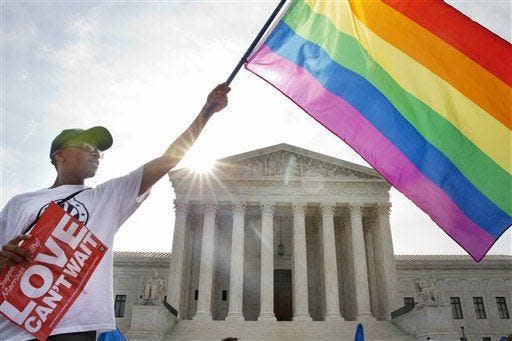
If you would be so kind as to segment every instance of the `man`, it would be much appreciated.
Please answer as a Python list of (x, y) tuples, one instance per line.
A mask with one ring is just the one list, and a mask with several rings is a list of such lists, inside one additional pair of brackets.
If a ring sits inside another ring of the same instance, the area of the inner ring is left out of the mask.
[[(30, 239), (30, 228), (51, 201), (62, 201), (61, 206), (68, 212), (86, 225), (109, 249), (82, 292), (53, 331), (49, 340), (95, 340), (96, 332), (115, 329), (113, 306), (112, 274), (113, 240), (116, 231), (148, 195), (149, 189), (178, 163), (196, 140), (212, 113), (220, 111), (227, 106), (227, 93), (231, 90), (226, 84), (221, 84), (210, 93), (204, 107), (190, 126), (170, 146), (163, 155), (149, 162), (125, 176), (108, 181), (94, 188), (89, 189), (84, 186), (84, 179), (93, 177), (97, 170), (102, 152), (112, 146), (112, 137), (106, 128), (96, 127), (87, 130), (75, 129), (64, 130), (52, 142), (50, 153), (51, 161), (57, 171), (55, 182), (51, 187), (34, 192), (17, 195), (8, 202), (0, 214), (0, 271), (20, 263), (28, 262), (31, 255), (18, 245), (21, 241)], [(0, 320), (0, 340), (28, 340), (34, 337), (1, 315)]]

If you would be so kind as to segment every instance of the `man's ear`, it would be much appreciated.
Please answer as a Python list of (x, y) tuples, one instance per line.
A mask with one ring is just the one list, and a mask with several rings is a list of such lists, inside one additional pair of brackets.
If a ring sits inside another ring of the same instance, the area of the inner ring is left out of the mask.
[(57, 150), (53, 155), (54, 165), (56, 167), (59, 162), (63, 162), (64, 158), (62, 151), (63, 150)]

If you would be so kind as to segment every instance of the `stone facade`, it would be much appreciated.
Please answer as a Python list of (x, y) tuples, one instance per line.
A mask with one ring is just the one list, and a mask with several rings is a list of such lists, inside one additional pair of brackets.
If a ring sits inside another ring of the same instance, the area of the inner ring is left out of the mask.
[[(157, 266), (167, 279), (166, 304), (177, 311), (179, 320), (170, 336), (177, 339), (195, 339), (186, 333), (192, 329), (209, 330), (199, 339), (211, 339), (214, 334), (207, 334), (218, 327), (218, 338), (230, 331), (251, 330), (253, 324), (263, 326), (270, 333), (265, 339), (297, 339), (298, 326), (309, 325), (308, 333), (328, 328), (332, 335), (318, 335), (318, 339), (330, 339), (337, 334), (349, 335), (355, 321), (362, 322), (369, 334), (381, 339), (379, 331), (388, 330), (385, 339), (393, 340), (414, 338), (425, 341), (428, 337), (455, 340), (460, 321), (451, 322), (438, 316), (450, 316), (450, 297), (455, 294), (451, 286), (453, 269), (448, 270), (446, 276), (439, 276), (435, 261), (429, 268), (421, 258), (403, 261), (399, 265), (393, 251), (390, 224), (389, 184), (372, 169), (288, 145), (282, 144), (222, 159), (211, 173), (198, 174), (186, 169), (173, 171), (169, 175), (176, 193), (175, 208), (176, 212), (172, 260), (159, 253), (140, 261), (149, 263), (139, 269), (150, 277)], [(392, 312), (404, 305), (401, 297), (417, 297), (410, 292), (418, 289), (417, 277), (430, 272), (443, 294), (431, 305), (420, 305), (413, 311), (392, 320)], [(477, 327), (465, 329), (469, 335), (502, 335), (506, 332), (502, 320), (488, 324), (482, 321), (468, 320)], [(464, 273), (455, 279), (467, 281), (468, 287), (462, 298), (468, 310), (473, 278)], [(504, 281), (505, 289), (496, 294), (510, 302), (510, 282)], [(133, 273), (124, 278), (134, 291), (136, 281), (143, 279)], [(116, 260), (116, 274), (131, 272)], [(277, 323), (283, 335), (272, 334), (270, 326)], [(486, 291), (484, 304), (492, 303), (491, 291)], [(261, 336), (246, 333), (238, 336), (257, 339)], [(506, 267), (494, 276), (505, 278)], [(139, 326), (135, 313), (130, 324)], [(227, 327), (214, 321), (228, 321)], [(495, 281), (486, 281), (491, 290)], [(424, 266), (407, 268), (410, 263)], [(127, 306), (136, 301), (126, 298)], [(121, 291), (129, 292), (127, 283)], [(489, 313), (489, 319), (497, 317)]]
[[(452, 318), (453, 329), (461, 334), (464, 326), (464, 332), (468, 340), (481, 340), (485, 337), (489, 337), (493, 340), (498, 340), (500, 336), (512, 334), (512, 320), (500, 317), (496, 297), (503, 297), (510, 317), (512, 293), (512, 256), (500, 256), (488, 255), (479, 263), (475, 263), (469, 256), (442, 255), (414, 256), (398, 255), (396, 259), (398, 278), (398, 296), (402, 298), (407, 297), (412, 297), (417, 301), (415, 286), (415, 281), (424, 274), (431, 274), (436, 280), (441, 304), (452, 306), (450, 298), (460, 298), (462, 318)], [(485, 314), (485, 318), (477, 318), (473, 297), (482, 297)]]
[[(171, 265), (172, 273), (167, 302), (177, 309), (182, 319), (211, 320), (238, 319), (263, 321), (290, 320), (299, 321), (388, 319), (391, 311), (398, 307), (395, 297), (396, 278), (389, 222), (389, 184), (371, 169), (288, 145), (278, 145), (220, 160), (210, 174), (196, 174), (186, 169), (171, 172), (170, 177), (175, 189), (176, 220), (173, 244), (176, 256)], [(377, 275), (381, 275), (379, 285), (375, 285)], [(365, 249), (376, 250), (370, 255)], [(373, 270), (368, 277), (368, 266)]]
[[(170, 253), (158, 252), (115, 252), (114, 267), (114, 297), (121, 301), (123, 295), (125, 299), (124, 308), (122, 311), (122, 316), (116, 317), (116, 322), (119, 329), (125, 332), (130, 329), (132, 318), (132, 307), (140, 303), (143, 295), (143, 284), (145, 280), (152, 277), (156, 270), (164, 280), (164, 284), (168, 282), (168, 277), (170, 257)], [(123, 305), (121, 302), (117, 305)]]
[[(450, 297), (461, 297), (463, 319), (455, 319), (449, 316), (454, 331), (462, 335), (460, 327), (464, 327), (465, 334), (469, 341), (479, 341), (486, 337), (490, 337), (493, 341), (498, 340), (500, 336), (512, 332), (511, 319), (501, 319), (498, 314), (498, 309), (495, 298), (504, 297), (510, 314), (512, 295), (512, 256), (486, 256), (482, 262), (477, 264), (469, 256), (455, 255), (396, 255), (396, 261), (398, 280), (398, 290), (397, 295), (400, 300), (409, 297), (417, 300), (414, 282), (425, 273), (436, 277), (439, 288), (440, 300), (445, 304), (450, 304)], [(114, 295), (126, 295), (126, 304), (123, 316), (115, 318), (122, 333), (130, 331), (132, 306), (138, 303), (141, 292), (140, 282), (142, 278), (151, 276), (157, 270), (163, 278), (167, 278), (169, 267), (170, 253), (136, 252), (115, 252), (114, 259)], [(484, 305), (487, 319), (476, 319), (473, 297), (484, 297)], [(320, 316), (316, 311), (316, 302), (310, 301), (312, 317)], [(245, 317), (253, 320), (258, 318), (256, 313)], [(225, 324), (220, 324), (219, 329), (225, 328)], [(259, 301), (253, 299), (254, 305)]]

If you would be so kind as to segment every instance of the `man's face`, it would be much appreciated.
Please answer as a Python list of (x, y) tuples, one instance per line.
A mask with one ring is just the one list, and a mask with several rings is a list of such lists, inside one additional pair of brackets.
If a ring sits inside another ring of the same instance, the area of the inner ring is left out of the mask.
[(64, 147), (57, 151), (55, 157), (58, 164), (58, 173), (71, 174), (83, 179), (90, 178), (94, 176), (99, 166), (99, 160), (101, 155), (99, 151), (95, 150), (92, 151), (81, 147)]

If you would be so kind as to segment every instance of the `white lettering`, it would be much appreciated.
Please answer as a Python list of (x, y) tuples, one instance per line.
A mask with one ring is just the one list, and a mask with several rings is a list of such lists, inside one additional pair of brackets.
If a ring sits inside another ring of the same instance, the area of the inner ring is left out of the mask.
[(36, 317), (32, 316), (25, 321), (24, 325), (26, 330), (30, 332), (30, 333), (34, 333), (40, 330), (42, 323), (39, 319), (34, 326), (30, 324), (35, 320), (36, 320)]
[(48, 239), (45, 243), (45, 246), (56, 256), (49, 255), (42, 253), (38, 253), (35, 260), (50, 264), (56, 265), (62, 268), (65, 264), (67, 262), (67, 258), (64, 251), (50, 235)]
[(69, 288), (71, 287), (71, 283), (65, 279), (63, 274), (61, 274), (57, 280), (55, 282), (54, 287), (53, 285), (54, 290), (58, 291), (58, 287), (61, 283), (62, 284), (67, 288)]
[(97, 244), (92, 237), (92, 233), (90, 232), (88, 232), (83, 241), (83, 243), (87, 243), (91, 245), (93, 248), (97, 246)]
[[(24, 270), (25, 269), (18, 269), (14, 274), (15, 267), (11, 267), (8, 272), (4, 281), (0, 286), (1, 287), (3, 288), (2, 293), (3, 298), (6, 299), (9, 294), (15, 289), (17, 284), (18, 284)], [(12, 281), (8, 284), (3, 284), (5, 283), (9, 283), (7, 282)]]
[[(53, 283), (53, 277), (52, 273), (49, 268), (42, 265), (36, 264), (27, 269), (23, 275), (20, 281), (20, 287), (22, 291), (27, 297), (34, 298), (38, 298), (44, 295), (49, 289)], [(43, 284), (39, 287), (33, 286), (30, 280), (32, 276), (38, 276), (43, 279)]]
[(9, 302), (5, 299), (0, 305), (0, 311), (10, 319), (19, 325), (21, 325), (28, 316), (36, 306), (36, 302), (30, 301), (22, 311), (20, 311)]
[(85, 254), (79, 251), (75, 251), (74, 255), (73, 255), (76, 259), (80, 265), (82, 268), (89, 257)]
[(87, 231), (85, 228), (80, 228), (77, 233), (77, 229), (79, 226), (77, 223), (73, 222), (69, 225), (67, 229), (64, 229), (69, 221), (71, 217), (69, 215), (65, 214), (59, 222), (52, 234), (54, 236), (65, 243), (67, 243), (74, 251), (78, 245), (81, 241), (85, 235)]
[(59, 294), (53, 289), (52, 289), (48, 291), (49, 296), (45, 296), (43, 299), (43, 302), (47, 305), (52, 308), (55, 308), (56, 306), (55, 302), (61, 301), (62, 300), (62, 296)]
[(36, 307), (35, 312), (37, 313), (40, 318), (42, 322), (44, 322), (46, 321), (48, 316), (54, 310), (50, 308), (40, 305)]
[(81, 247), (79, 248), (87, 254), (87, 255), (91, 255), (92, 251), (86, 246), (85, 245), (84, 243), (81, 243), (79, 247)]
[(79, 271), (80, 272), (81, 271), (81, 267), (79, 266), (74, 258), (71, 258), (67, 264), (63, 272), (75, 278), (77, 277)]

